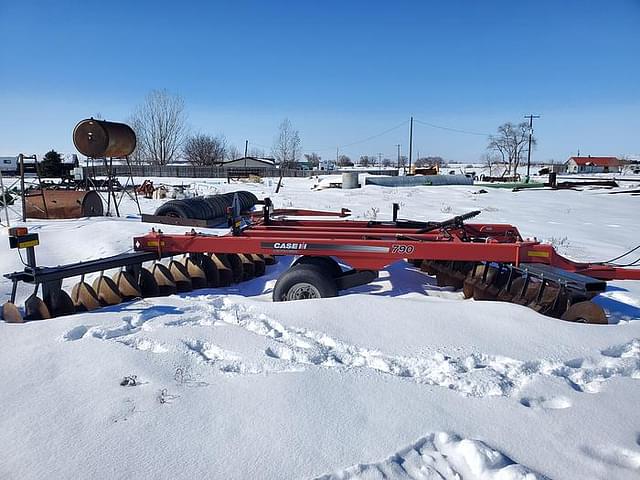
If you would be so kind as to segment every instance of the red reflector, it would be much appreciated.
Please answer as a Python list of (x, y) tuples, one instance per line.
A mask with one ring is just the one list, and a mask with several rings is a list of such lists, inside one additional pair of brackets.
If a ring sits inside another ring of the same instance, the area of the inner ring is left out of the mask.
[(23, 236), (28, 234), (28, 228), (26, 227), (13, 227), (9, 229), (9, 236)]

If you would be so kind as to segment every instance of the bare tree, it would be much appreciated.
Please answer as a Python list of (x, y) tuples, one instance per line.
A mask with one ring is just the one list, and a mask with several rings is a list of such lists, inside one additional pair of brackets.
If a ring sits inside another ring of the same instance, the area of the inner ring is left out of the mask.
[(184, 158), (189, 161), (192, 165), (201, 166), (207, 166), (222, 163), (225, 157), (226, 145), (226, 139), (222, 136), (213, 137), (209, 135), (201, 134), (196, 134), (187, 138), (184, 144), (183, 151)]
[(262, 149), (256, 147), (252, 147), (248, 152), (248, 156), (258, 158), (265, 158), (266, 156), (265, 151)]
[(226, 153), (226, 159), (229, 161), (235, 160), (239, 158), (242, 156), (239, 150), (235, 145), (232, 144), (227, 146)]
[(481, 159), (482, 163), (488, 167), (489, 169), (489, 177), (493, 177), (493, 170), (496, 166), (497, 168), (498, 161), (496, 156), (495, 153), (489, 152), (482, 154)]
[[(496, 137), (490, 137), (489, 145), (488, 145), (487, 149), (500, 157), (502, 165), (506, 165), (509, 164), (510, 169), (510, 162), (507, 161), (508, 153), (506, 144), (503, 140)], [(509, 174), (509, 170), (504, 169), (502, 176)]]
[(344, 167), (350, 166), (354, 166), (354, 164), (351, 160), (347, 155), (340, 155), (338, 158), (337, 162), (337, 166)]
[(147, 96), (143, 104), (139, 106), (133, 114), (131, 122), (137, 137), (138, 145), (138, 157), (159, 165), (165, 165), (177, 159), (186, 133), (186, 114), (183, 99), (177, 95), (172, 95), (165, 90), (153, 90)]
[(321, 158), (317, 153), (313, 152), (310, 154), (304, 154), (305, 159), (308, 163), (312, 169), (314, 169), (318, 168), (321, 160)]
[(427, 156), (425, 157), (420, 157), (415, 160), (414, 165), (419, 168), (427, 166), (436, 166), (440, 167), (444, 164), (444, 159), (439, 156)]
[(294, 166), (297, 161), (299, 161), (301, 150), (301, 142), (298, 131), (294, 129), (289, 119), (285, 118), (279, 127), (279, 135), (275, 138), (272, 150), (272, 154), (276, 161), (278, 163), (284, 168), (290, 168)]
[[(489, 142), (488, 149), (497, 153), (507, 165), (506, 175), (515, 175), (523, 155), (527, 153), (528, 149), (528, 143), (529, 127), (527, 123), (523, 122), (516, 125), (510, 122), (508, 122), (498, 127), (497, 134), (489, 138)], [(536, 139), (532, 137), (532, 146), (536, 145)]]
[(363, 167), (366, 167), (375, 165), (376, 159), (376, 157), (372, 155), (371, 156), (367, 155), (361, 155), (358, 164)]

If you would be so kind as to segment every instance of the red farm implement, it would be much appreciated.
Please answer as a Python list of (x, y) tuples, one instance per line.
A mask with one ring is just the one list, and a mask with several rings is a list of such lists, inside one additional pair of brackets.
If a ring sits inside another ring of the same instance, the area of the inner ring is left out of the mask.
[[(395, 205), (392, 221), (359, 221), (344, 219), (348, 210), (334, 213), (295, 209), (273, 210), (270, 200), (265, 198), (261, 212), (240, 214), (237, 208), (229, 216), (230, 232), (224, 235), (212, 235), (193, 231), (183, 234), (167, 234), (157, 231), (133, 239), (135, 252), (104, 259), (52, 268), (36, 266), (34, 256), (24, 271), (6, 275), (14, 284), (11, 301), (3, 307), (5, 320), (21, 321), (21, 314), (14, 304), (17, 282), (22, 281), (35, 285), (35, 291), (25, 304), (26, 319), (60, 315), (138, 297), (163, 295), (198, 288), (223, 286), (264, 274), (266, 265), (273, 263), (278, 255), (299, 256), (278, 279), (273, 292), (273, 301), (282, 301), (337, 296), (340, 291), (374, 281), (380, 270), (396, 262), (407, 261), (436, 278), (439, 285), (462, 289), (466, 298), (506, 301), (525, 305), (545, 315), (572, 321), (607, 323), (605, 312), (590, 299), (606, 289), (606, 280), (640, 280), (640, 269), (623, 268), (610, 263), (577, 263), (559, 255), (551, 245), (523, 238), (515, 226), (504, 224), (465, 223), (480, 213), (476, 211), (441, 222), (424, 222), (398, 219)], [(77, 275), (83, 277), (70, 296), (60, 289), (61, 279)], [(84, 275), (91, 272), (102, 272), (91, 286), (84, 282)], [(120, 270), (113, 278), (105, 276), (103, 272), (114, 267)], [(43, 285), (44, 302), (37, 297), (38, 285)], [(143, 267), (143, 262), (154, 262), (151, 271)], [(170, 257), (168, 265), (159, 261)]]

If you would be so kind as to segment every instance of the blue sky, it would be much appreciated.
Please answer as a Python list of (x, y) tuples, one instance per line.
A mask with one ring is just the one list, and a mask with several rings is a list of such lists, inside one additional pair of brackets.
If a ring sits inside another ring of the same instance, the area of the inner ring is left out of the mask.
[[(281, 120), (287, 116), (300, 131), (305, 151), (318, 151), (325, 157), (335, 156), (335, 146), (351, 144), (399, 125), (389, 133), (341, 149), (341, 153), (395, 155), (397, 142), (407, 151), (408, 127), (402, 123), (412, 115), (426, 123), (490, 134), (503, 121), (518, 121), (529, 112), (543, 115), (535, 124), (539, 145), (534, 158), (563, 160), (579, 148), (582, 154), (640, 154), (640, 0), (584, 1), (366, 1), (213, 1), (209, 2), (121, 1), (56, 1), (40, 2), (0, 0), (0, 154), (43, 152), (50, 148), (72, 152), (71, 131), (78, 120), (98, 113), (111, 120), (124, 120), (150, 89), (166, 89), (184, 97), (193, 131), (225, 135), (229, 141), (243, 147), (245, 138), (255, 145), (270, 147)], [(452, 132), (416, 124), (414, 150), (459, 161), (477, 161), (486, 146), (486, 137)]]

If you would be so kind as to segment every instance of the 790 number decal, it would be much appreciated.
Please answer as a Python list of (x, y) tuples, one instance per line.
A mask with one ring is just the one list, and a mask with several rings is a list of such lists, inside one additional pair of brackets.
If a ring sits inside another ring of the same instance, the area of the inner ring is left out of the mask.
[(391, 253), (404, 254), (410, 254), (414, 252), (415, 248), (413, 245), (392, 244), (391, 249)]

